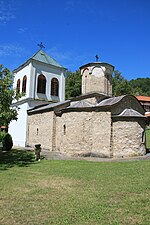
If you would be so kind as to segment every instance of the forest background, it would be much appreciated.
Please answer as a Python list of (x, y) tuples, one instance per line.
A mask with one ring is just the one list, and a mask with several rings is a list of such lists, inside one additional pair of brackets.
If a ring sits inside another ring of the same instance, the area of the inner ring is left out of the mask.
[[(112, 81), (112, 92), (113, 96), (116, 96), (129, 94), (137, 96), (141, 95), (146, 96), (150, 96), (150, 78), (140, 78), (128, 80), (117, 70), (115, 70), (113, 74)], [(81, 93), (82, 78), (78, 69), (76, 72), (74, 72), (68, 71), (66, 77), (66, 99), (70, 99), (68, 98), (79, 96)]]

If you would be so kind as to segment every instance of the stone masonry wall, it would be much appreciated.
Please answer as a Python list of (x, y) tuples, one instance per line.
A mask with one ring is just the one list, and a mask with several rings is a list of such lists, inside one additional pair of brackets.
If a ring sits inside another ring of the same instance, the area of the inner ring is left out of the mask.
[(53, 142), (53, 122), (54, 112), (44, 112), (46, 113), (42, 113), (30, 115), (28, 117), (28, 128), (27, 141), (27, 145), (33, 147), (34, 147), (35, 144), (41, 144), (41, 146), (42, 148), (52, 150)]
[(110, 112), (70, 112), (66, 113), (64, 113), (61, 117), (57, 117), (56, 120), (57, 133), (56, 140), (56, 150), (59, 151), (66, 153), (70, 155), (85, 155), (91, 153), (102, 156), (109, 157), (110, 157), (110, 147), (111, 125), (111, 116)]
[(136, 119), (129, 119), (125, 121), (122, 120), (113, 122), (112, 133), (112, 147), (113, 157), (128, 157), (144, 155), (146, 152), (145, 148), (144, 127), (144, 120), (137, 121)]
[(112, 96), (112, 73), (114, 68), (113, 67), (109, 65), (104, 63), (104, 64), (99, 63), (97, 64), (93, 63), (93, 64), (86, 65), (81, 69), (82, 81), (82, 94), (88, 93), (91, 92), (100, 92), (105, 94), (109, 96)]
[(105, 85), (105, 78), (104, 76), (98, 77), (96, 77), (92, 75), (86, 74), (86, 75), (84, 74), (82, 78), (82, 94), (83, 94), (91, 92), (96, 92), (96, 91), (106, 94)]

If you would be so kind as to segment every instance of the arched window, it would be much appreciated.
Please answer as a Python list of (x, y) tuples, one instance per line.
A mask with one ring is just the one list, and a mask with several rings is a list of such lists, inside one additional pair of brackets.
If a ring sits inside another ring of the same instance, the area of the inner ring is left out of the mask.
[(22, 92), (25, 93), (26, 93), (26, 87), (27, 81), (27, 77), (26, 74), (23, 78), (22, 88)]
[(41, 75), (38, 76), (38, 82), (37, 89), (37, 93), (40, 93), (45, 94), (46, 92), (46, 80), (45, 76), (41, 74)]
[(17, 93), (20, 93), (20, 79), (18, 79), (17, 82)]
[(51, 95), (54, 96), (58, 96), (59, 94), (59, 83), (57, 79), (55, 78), (54, 77), (51, 81)]

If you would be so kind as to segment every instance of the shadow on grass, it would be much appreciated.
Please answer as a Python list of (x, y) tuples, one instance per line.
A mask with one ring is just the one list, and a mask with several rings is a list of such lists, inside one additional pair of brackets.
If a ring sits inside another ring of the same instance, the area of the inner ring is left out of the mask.
[(5, 170), (14, 166), (20, 166), (18, 167), (28, 166), (32, 163), (35, 163), (35, 159), (34, 154), (32, 151), (22, 150), (18, 150), (14, 149), (10, 151), (4, 151), (0, 152), (0, 170)]

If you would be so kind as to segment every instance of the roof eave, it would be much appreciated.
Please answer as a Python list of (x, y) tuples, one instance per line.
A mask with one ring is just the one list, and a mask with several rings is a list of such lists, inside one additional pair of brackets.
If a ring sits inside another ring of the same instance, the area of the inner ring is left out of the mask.
[(122, 116), (112, 115), (112, 118), (137, 118), (142, 119), (140, 118), (146, 119), (146, 116)]
[(80, 70), (85, 67), (93, 65), (107, 65), (113, 67), (113, 71), (115, 67), (111, 64), (104, 62), (92, 62), (90, 63), (85, 64), (78, 68), (80, 69)]
[(20, 70), (25, 67), (25, 66), (31, 62), (31, 59), (28, 59), (28, 60), (15, 69), (11, 72), (15, 73), (18, 72)]

